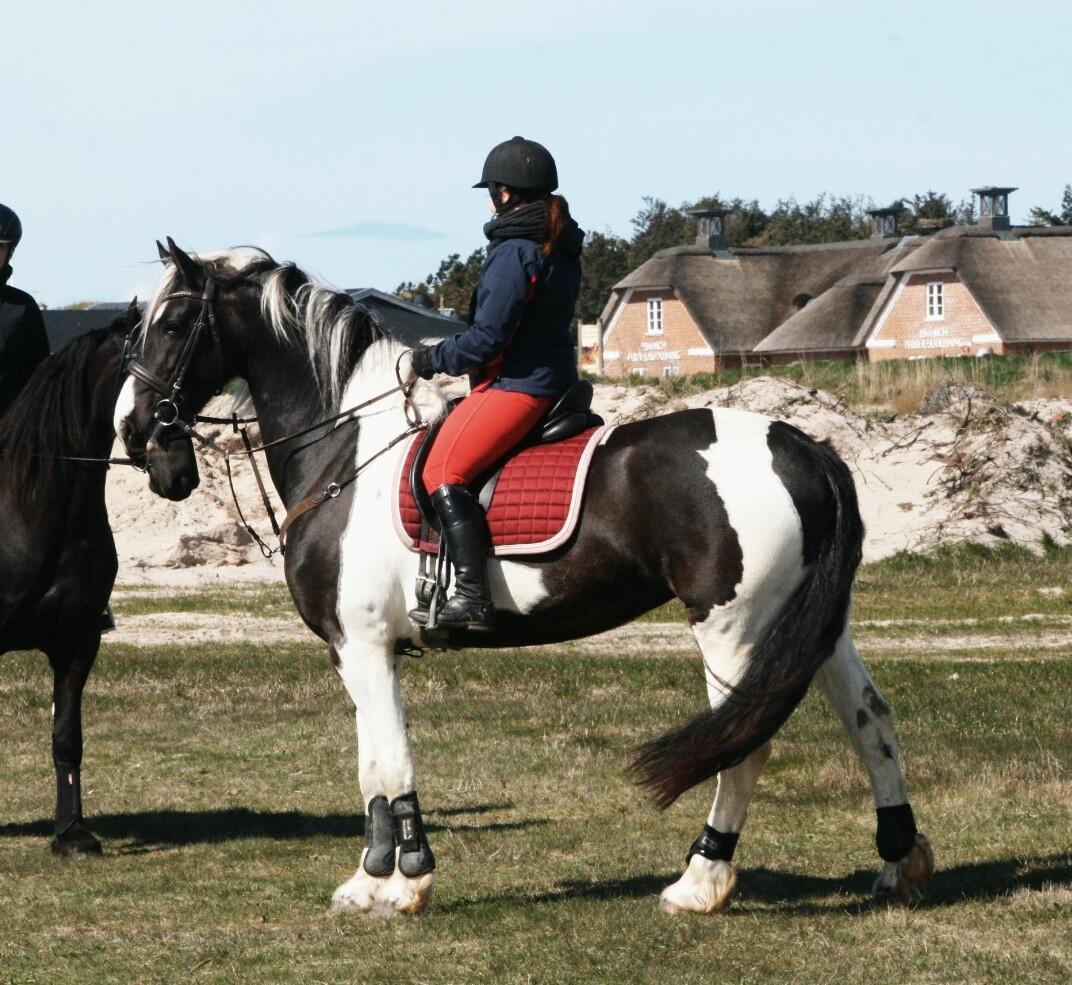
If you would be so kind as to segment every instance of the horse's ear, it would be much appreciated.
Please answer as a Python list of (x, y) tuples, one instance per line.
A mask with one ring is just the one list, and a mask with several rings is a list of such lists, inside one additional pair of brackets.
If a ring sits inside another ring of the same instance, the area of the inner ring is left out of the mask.
[(159, 240), (156, 240), (156, 245), (158, 250), (159, 260), (166, 262), (172, 258), (169, 253)]
[(170, 258), (177, 266), (187, 283), (192, 285), (200, 281), (203, 277), (203, 272), (196, 260), (177, 246), (173, 239), (169, 236), (167, 242)]
[(132, 331), (140, 319), (140, 314), (137, 296), (135, 296), (129, 304), (126, 314), (126, 323), (128, 332)]

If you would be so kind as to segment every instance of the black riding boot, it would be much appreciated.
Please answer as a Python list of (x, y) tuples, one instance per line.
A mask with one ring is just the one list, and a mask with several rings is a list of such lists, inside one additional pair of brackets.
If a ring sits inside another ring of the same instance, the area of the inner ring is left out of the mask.
[(471, 631), (491, 631), (494, 615), (494, 608), (487, 582), (487, 557), (490, 551), (490, 535), (484, 513), (465, 485), (441, 485), (432, 495), (431, 501), (441, 522), (441, 534), (446, 544), (455, 574), (455, 592), (437, 613), (437, 625), (446, 628), (464, 628)]

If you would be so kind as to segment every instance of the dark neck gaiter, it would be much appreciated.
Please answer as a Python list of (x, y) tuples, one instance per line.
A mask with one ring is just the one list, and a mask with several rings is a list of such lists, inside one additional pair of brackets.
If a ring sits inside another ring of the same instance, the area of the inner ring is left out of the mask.
[(509, 239), (527, 239), (537, 243), (543, 243), (548, 235), (548, 209), (546, 201), (541, 199), (524, 205), (512, 211), (494, 217), (484, 225), (483, 230), (488, 240), (494, 242)]

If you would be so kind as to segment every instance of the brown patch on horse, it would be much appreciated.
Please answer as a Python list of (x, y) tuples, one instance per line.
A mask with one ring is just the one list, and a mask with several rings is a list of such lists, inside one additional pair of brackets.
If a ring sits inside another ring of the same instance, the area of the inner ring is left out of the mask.
[(690, 626), (705, 622), (710, 613), (711, 607), (700, 605), (687, 606), (687, 615)]

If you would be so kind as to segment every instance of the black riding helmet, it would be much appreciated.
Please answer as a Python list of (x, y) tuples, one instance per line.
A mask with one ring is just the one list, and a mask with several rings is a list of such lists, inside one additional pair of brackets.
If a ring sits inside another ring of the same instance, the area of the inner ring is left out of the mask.
[(7, 206), (0, 204), (0, 245), (10, 245), (12, 252), (16, 248), (22, 236), (22, 225), (16, 213)]
[(487, 188), (491, 183), (508, 186), (515, 189), (553, 192), (558, 186), (558, 177), (555, 162), (549, 151), (539, 143), (516, 136), (492, 148), (486, 159), (480, 181), (472, 186), (476, 188)]

